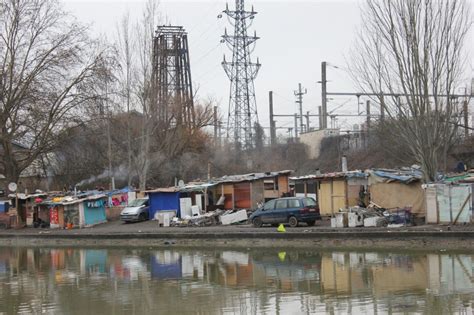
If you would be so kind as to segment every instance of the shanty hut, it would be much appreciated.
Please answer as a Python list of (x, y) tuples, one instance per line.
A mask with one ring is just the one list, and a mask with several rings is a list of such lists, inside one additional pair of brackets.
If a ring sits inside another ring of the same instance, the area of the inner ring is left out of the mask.
[(411, 208), (411, 213), (418, 217), (424, 217), (426, 213), (426, 206), (424, 200), (424, 192), (422, 188), (422, 173), (420, 170), (411, 168), (404, 168), (399, 170), (387, 169), (374, 169), (365, 171), (369, 174), (368, 183), (369, 181), (369, 187), (370, 201), (383, 208), (389, 209), (402, 208)]
[(289, 175), (292, 171), (281, 171), (279, 172), (255, 173), (249, 174), (225, 176), (219, 178), (215, 178), (207, 182), (195, 182), (177, 187), (160, 188), (153, 190), (146, 191), (150, 199), (150, 213), (149, 218), (153, 219), (158, 211), (174, 211), (178, 217), (191, 216), (195, 214), (192, 209), (211, 211), (217, 208), (224, 209), (256, 209), (260, 203), (289, 194)]
[(35, 219), (38, 213), (38, 205), (48, 195), (45, 193), (41, 193), (29, 194), (19, 193), (17, 194), (10, 194), (9, 196), (13, 205), (16, 210), (19, 225), (23, 225), (32, 226)]
[(93, 195), (82, 198), (70, 197), (57, 197), (40, 204), (39, 219), (43, 222), (49, 223), (51, 228), (81, 227), (87, 227), (106, 222), (106, 211), (105, 206), (107, 197), (104, 195)]
[(216, 205), (221, 201), (224, 209), (253, 209), (257, 208), (259, 203), (265, 202), (269, 200), (285, 196), (290, 193), (289, 182), (289, 176), (292, 171), (287, 170), (276, 172), (254, 173), (249, 174), (225, 176), (213, 180), (210, 182), (216, 185), (208, 188), (208, 192), (209, 198), (213, 200)]
[(149, 211), (149, 219), (155, 218), (155, 214), (160, 211), (174, 211), (178, 217), (181, 217), (180, 206), (180, 197), (181, 193), (178, 187), (170, 187), (168, 188), (161, 188), (153, 190), (147, 191), (145, 192), (149, 197), (150, 210)]
[(180, 187), (176, 187), (160, 188), (153, 190), (146, 191), (146, 193), (149, 197), (150, 202), (149, 219), (155, 219), (157, 212), (172, 212), (177, 216), (181, 218), (187, 216), (192, 216), (199, 213), (204, 210), (209, 203), (209, 198), (206, 198), (208, 188), (216, 185), (212, 183), (191, 183), (193, 184), (183, 185)]
[[(329, 173), (318, 175), (313, 175), (318, 185), (314, 186), (317, 187), (319, 210), (322, 216), (332, 216), (342, 208), (343, 209), (360, 205), (361, 203), (365, 203), (365, 193), (367, 189), (367, 174), (360, 171), (350, 171), (346, 172)], [(308, 178), (303, 180), (307, 187), (308, 187), (311, 182)]]
[(85, 227), (107, 222), (105, 205), (106, 205), (106, 195), (93, 195), (86, 198), (82, 200), (82, 205), (81, 203), (82, 208), (80, 213), (83, 214), (83, 220), (81, 220), (81, 227)]
[(320, 210), (321, 216), (331, 216), (342, 208), (346, 208), (359, 205), (366, 202), (365, 198), (365, 194), (367, 187), (367, 176), (364, 172), (358, 171), (350, 171), (346, 172), (341, 172), (292, 177), (289, 179), (294, 183), (295, 189), (295, 196), (313, 197), (318, 203)]
[(470, 223), (472, 220), (472, 212), (474, 208), (474, 199), (472, 195), (474, 183), (474, 174), (470, 173), (466, 173), (446, 178), (443, 182), (424, 185), (425, 190), (426, 212), (426, 223), (431, 224), (445, 224)]

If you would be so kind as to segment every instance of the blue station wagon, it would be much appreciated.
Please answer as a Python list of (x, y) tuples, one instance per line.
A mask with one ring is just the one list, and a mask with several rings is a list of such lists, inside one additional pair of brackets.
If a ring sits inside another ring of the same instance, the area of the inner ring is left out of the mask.
[(288, 223), (292, 227), (296, 227), (299, 222), (305, 222), (308, 226), (313, 226), (316, 220), (320, 220), (321, 218), (319, 208), (316, 202), (313, 198), (305, 197), (289, 197), (287, 198), (281, 198), (268, 201), (262, 207), (258, 209), (250, 216), (249, 221), (256, 227), (260, 227), (264, 224), (273, 224)]

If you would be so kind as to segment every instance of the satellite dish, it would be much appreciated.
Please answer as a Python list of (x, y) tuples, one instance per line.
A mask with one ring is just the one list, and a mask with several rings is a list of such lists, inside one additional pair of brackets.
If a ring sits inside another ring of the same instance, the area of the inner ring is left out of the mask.
[(8, 184), (8, 188), (11, 192), (15, 192), (17, 189), (17, 184), (13, 182), (12, 182)]
[(183, 188), (185, 185), (183, 180), (179, 180), (178, 185), (179, 188)]

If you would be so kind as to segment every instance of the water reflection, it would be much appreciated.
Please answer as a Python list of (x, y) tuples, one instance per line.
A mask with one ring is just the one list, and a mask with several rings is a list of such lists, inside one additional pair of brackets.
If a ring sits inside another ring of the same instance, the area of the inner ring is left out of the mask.
[(0, 248), (0, 314), (27, 313), (134, 313), (229, 313), (253, 314), (266, 313), (397, 313), (472, 313), (474, 299), (473, 254), (414, 254), (363, 252), (328, 252), (284, 250), (276, 251), (205, 250), (99, 249)]

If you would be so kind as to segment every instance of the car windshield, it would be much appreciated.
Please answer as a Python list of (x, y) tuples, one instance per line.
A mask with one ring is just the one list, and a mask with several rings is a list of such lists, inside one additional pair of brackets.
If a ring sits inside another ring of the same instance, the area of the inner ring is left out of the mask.
[(267, 204), (266, 202), (263, 208), (263, 210), (269, 210), (274, 209), (275, 201), (276, 200), (270, 200), (272, 201), (268, 201)]
[(316, 206), (316, 201), (312, 198), (305, 198), (304, 201), (304, 206)]
[(136, 199), (128, 203), (128, 207), (138, 207), (143, 205), (149, 200), (147, 199)]

